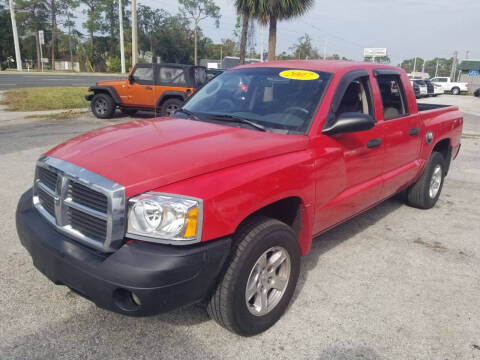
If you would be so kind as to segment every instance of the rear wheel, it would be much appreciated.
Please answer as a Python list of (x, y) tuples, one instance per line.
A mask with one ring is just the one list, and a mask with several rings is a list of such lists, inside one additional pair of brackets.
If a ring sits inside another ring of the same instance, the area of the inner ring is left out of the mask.
[(167, 100), (162, 104), (161, 111), (162, 116), (169, 116), (169, 117), (173, 116), (178, 109), (182, 106), (183, 102), (183, 101), (177, 98), (172, 98)]
[(407, 203), (412, 206), (423, 209), (430, 209), (435, 205), (439, 197), (443, 186), (445, 171), (445, 162), (443, 156), (437, 152), (433, 152), (423, 174), (417, 182), (408, 189), (406, 193)]
[(217, 323), (231, 331), (244, 336), (250, 336), (265, 331), (276, 323), (284, 313), (293, 295), (299, 275), (300, 265), (300, 252), (297, 238), (291, 228), (278, 220), (261, 217), (247, 222), (235, 235), (236, 246), (233, 251), (231, 262), (221, 278), (219, 283), (207, 306), (208, 313)]
[(452, 95), (459, 95), (460, 93), (460, 89), (458, 87), (454, 87), (453, 89), (452, 87), (451, 93), (452, 91)]
[(116, 107), (113, 100), (110, 95), (102, 93), (98, 93), (94, 95), (91, 101), (91, 109), (93, 114), (98, 118), (103, 119), (107, 119), (112, 117), (115, 111)]

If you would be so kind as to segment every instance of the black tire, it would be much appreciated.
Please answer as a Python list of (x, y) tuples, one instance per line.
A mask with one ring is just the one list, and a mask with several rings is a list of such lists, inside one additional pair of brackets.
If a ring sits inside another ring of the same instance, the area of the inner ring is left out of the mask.
[[(275, 324), (280, 318), (288, 307), (296, 286), (300, 269), (300, 251), (297, 237), (291, 228), (284, 223), (274, 219), (263, 217), (259, 217), (246, 222), (233, 237), (235, 245), (232, 253), (231, 260), (227, 268), (220, 278), (217, 286), (207, 305), (207, 312), (218, 324), (231, 331), (243, 336), (251, 336), (263, 332)], [(264, 315), (253, 315), (247, 306), (246, 296), (247, 284), (255, 265), (262, 255), (273, 248), (285, 250), (289, 254), (290, 266), (290, 275), (283, 292), (276, 305)]]
[(173, 116), (174, 113), (182, 106), (183, 102), (181, 99), (177, 98), (172, 98), (168, 99), (162, 104), (161, 109), (161, 115), (164, 116)]
[[(411, 206), (422, 209), (430, 209), (435, 205), (439, 197), (443, 186), (445, 174), (445, 161), (440, 152), (433, 152), (427, 164), (423, 174), (417, 182), (407, 189), (406, 194), (406, 203)], [(432, 185), (432, 178), (438, 166), (440, 169), (440, 181), (438, 189), (432, 197), (430, 191)]]
[(91, 101), (91, 109), (93, 114), (98, 118), (103, 119), (107, 119), (112, 118), (116, 108), (114, 101), (110, 95), (102, 93), (98, 93), (94, 95)]
[(460, 93), (460, 89), (457, 87), (455, 87), (451, 89), (452, 96), (453, 95), (459, 95)]
[(135, 109), (122, 108), (120, 109), (122, 113), (130, 116), (135, 114), (139, 111)]

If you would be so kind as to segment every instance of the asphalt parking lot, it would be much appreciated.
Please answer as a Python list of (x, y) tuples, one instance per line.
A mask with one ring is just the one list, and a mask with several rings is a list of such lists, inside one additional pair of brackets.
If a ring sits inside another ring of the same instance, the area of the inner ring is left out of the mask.
[(64, 140), (87, 130), (131, 119), (123, 117), (107, 122), (98, 120), (87, 114), (77, 119), (55, 120), (25, 118), (25, 114), (8, 114), (0, 109), (0, 243), (1, 250), (0, 280), (0, 359), (317, 359), (480, 359), (480, 99), (445, 95), (426, 102), (458, 103), (465, 112), (465, 132), (459, 157), (452, 165), (440, 199), (435, 208), (424, 212), (404, 205), (397, 199), (392, 199), (315, 239), (311, 253), (303, 258), (301, 275), (293, 303), (283, 318), (268, 332), (252, 338), (242, 338), (227, 332), (207, 317), (201, 307), (194, 306), (148, 318), (130, 318), (103, 310), (63, 287), (53, 285), (34, 268), (26, 251), (20, 244), (15, 230), (14, 213), (20, 194), (32, 185), (35, 160), (46, 150)]

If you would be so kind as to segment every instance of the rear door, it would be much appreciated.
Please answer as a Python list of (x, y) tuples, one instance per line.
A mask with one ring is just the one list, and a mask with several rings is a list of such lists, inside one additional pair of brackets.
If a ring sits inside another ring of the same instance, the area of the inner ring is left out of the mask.
[[(376, 107), (382, 109), (380, 116), (384, 120), (385, 134), (385, 138), (384, 183), (383, 198), (390, 196), (397, 192), (417, 175), (420, 164), (419, 159), (419, 154), (421, 142), (422, 125), (420, 117), (416, 111), (416, 106), (408, 103), (404, 84), (408, 83), (408, 79), (403, 79), (399, 73), (394, 70), (388, 69), (375, 70), (376, 84), (378, 86), (379, 96), (376, 96), (376, 101), (381, 103)], [(414, 97), (410, 97), (410, 101), (414, 101)], [(398, 89), (395, 92), (391, 89)]]
[(154, 93), (153, 89), (154, 79), (154, 66), (151, 64), (137, 64), (131, 75), (131, 80), (127, 86), (127, 96), (124, 102), (127, 105), (136, 107), (153, 108), (154, 106)]
[[(384, 130), (381, 117), (371, 130), (325, 136), (322, 140), (328, 142), (319, 144), (319, 148), (325, 149), (334, 156), (339, 155), (341, 159), (331, 163), (336, 165), (331, 170), (324, 162), (327, 155), (322, 153), (316, 164), (319, 179), (316, 184), (317, 201), (315, 214), (314, 233), (319, 233), (330, 227), (351, 217), (380, 201), (382, 195), (384, 151)], [(342, 113), (357, 112), (370, 115), (376, 117), (373, 98), (371, 77), (366, 70), (357, 70), (346, 74), (339, 83), (332, 104), (331, 116), (338, 118)], [(338, 108), (334, 111), (337, 102), (335, 98), (340, 99)], [(332, 179), (331, 183), (326, 179)]]

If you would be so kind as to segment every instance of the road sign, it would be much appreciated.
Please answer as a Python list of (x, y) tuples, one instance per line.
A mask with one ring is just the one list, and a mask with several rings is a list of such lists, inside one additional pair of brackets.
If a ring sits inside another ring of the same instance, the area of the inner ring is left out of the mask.
[(43, 45), (45, 44), (44, 37), (44, 32), (43, 30), (39, 30), (38, 32), (40, 44)]
[(469, 72), (469, 76), (471, 77), (475, 77), (479, 76), (479, 71), (477, 70), (470, 70)]
[(387, 56), (387, 48), (364, 48), (364, 57), (382, 57)]

